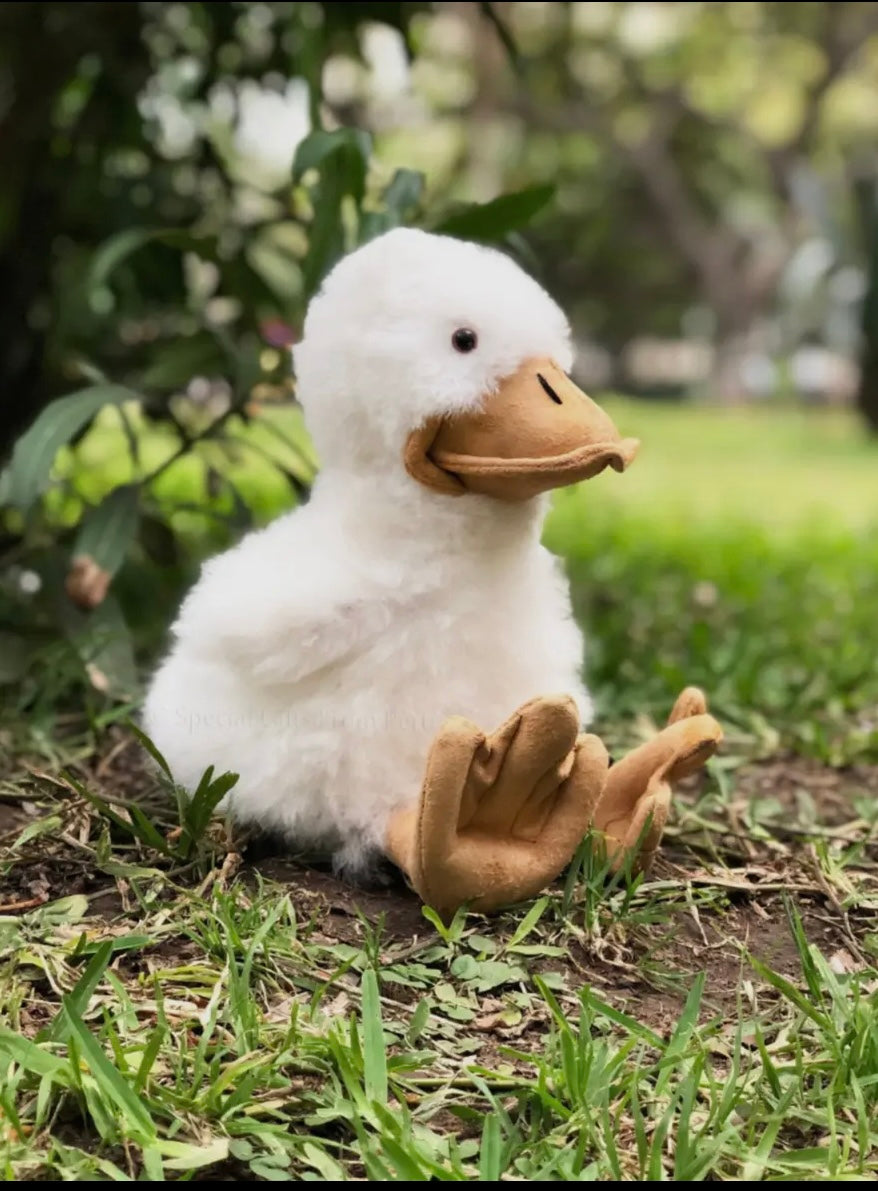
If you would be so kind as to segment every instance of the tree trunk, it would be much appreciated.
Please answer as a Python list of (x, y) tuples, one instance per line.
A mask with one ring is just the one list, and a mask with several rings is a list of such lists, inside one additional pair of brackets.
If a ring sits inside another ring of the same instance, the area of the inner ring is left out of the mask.
[(868, 430), (874, 435), (878, 437), (878, 351), (873, 343), (871, 352), (867, 349), (861, 360), (861, 373), (857, 401), (858, 408), (864, 419)]
[(866, 257), (866, 291), (864, 295), (861, 319), (862, 345), (860, 356), (860, 383), (857, 398), (857, 406), (864, 418), (867, 429), (873, 434), (878, 434), (878, 180), (873, 175), (855, 179), (854, 190)]
[[(141, 38), (141, 5), (117, 3), (12, 3), (0, 4), (0, 55), (8, 69), (11, 101), (3, 108), (0, 120), (0, 412), (0, 464), (8, 454), (17, 436), (64, 384), (63, 378), (51, 375), (46, 358), (47, 333), (34, 320), (36, 308), (42, 304), (50, 312), (53, 267), (58, 238), (84, 239), (70, 200), (70, 171), (87, 169), (94, 175), (95, 190), (100, 186), (103, 154), (114, 146), (115, 127), (125, 119), (149, 71), (149, 56)], [(86, 53), (99, 59), (101, 80), (108, 88), (102, 103), (87, 105), (75, 127), (64, 132), (77, 145), (87, 145), (93, 156), (58, 153), (57, 103), (59, 94), (75, 78)], [(101, 238), (107, 231), (98, 227), (96, 234)]]

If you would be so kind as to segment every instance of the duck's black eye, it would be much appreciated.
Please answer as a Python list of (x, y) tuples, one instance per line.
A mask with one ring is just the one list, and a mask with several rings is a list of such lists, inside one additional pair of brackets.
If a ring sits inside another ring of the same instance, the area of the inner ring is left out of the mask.
[(462, 353), (467, 353), (472, 351), (476, 348), (478, 341), (475, 331), (469, 328), (460, 328), (455, 330), (452, 336), (452, 344), (455, 350)]

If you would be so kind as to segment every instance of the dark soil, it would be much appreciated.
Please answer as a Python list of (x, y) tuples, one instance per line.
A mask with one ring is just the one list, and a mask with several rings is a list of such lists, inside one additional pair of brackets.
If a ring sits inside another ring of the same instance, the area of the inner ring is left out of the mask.
[[(671, 1028), (697, 972), (707, 971), (707, 1009), (736, 1017), (741, 975), (750, 953), (784, 976), (796, 977), (800, 964), (782, 899), (785, 892), (793, 896), (809, 939), (844, 965), (857, 948), (829, 891), (808, 860), (808, 829), (792, 825), (797, 818), (771, 826), (776, 839), (789, 838), (789, 846), (756, 843), (741, 825), (741, 815), (749, 800), (773, 798), (791, 812), (801, 810), (801, 791), (808, 791), (821, 825), (839, 828), (856, 820), (853, 797), (878, 791), (878, 767), (835, 770), (801, 758), (783, 757), (736, 771), (733, 804), (728, 809), (729, 866), (723, 871), (694, 849), (689, 835), (670, 836), (652, 878), (696, 890), (711, 887), (715, 894), (708, 911), (674, 912), (669, 926), (637, 927), (594, 945), (571, 944), (567, 960), (554, 963), (554, 970), (567, 972), (570, 987), (587, 983), (658, 1030)], [(111, 920), (125, 914), (117, 882), (97, 869), (88, 842), (89, 807), (61, 778), (36, 770), (0, 795), (0, 849), (9, 846), (26, 826), (49, 813), (58, 816), (62, 824), (24, 844), (16, 853), (16, 863), (0, 868), (0, 913), (20, 913), (74, 893), (89, 896), (93, 918)], [(242, 871), (250, 879), (258, 874), (287, 888), (297, 911), (328, 939), (355, 945), (362, 942), (365, 925), (382, 921), (384, 945), (409, 947), (433, 935), (418, 900), (399, 877), (385, 889), (352, 889), (326, 870), (265, 848), (264, 842), (244, 851)], [(115, 731), (105, 752), (78, 766), (79, 775), (96, 794), (157, 805), (167, 797), (136, 741)], [(182, 942), (162, 945), (178, 963)], [(673, 987), (657, 975), (673, 972)], [(158, 947), (150, 952), (153, 960), (162, 958)]]

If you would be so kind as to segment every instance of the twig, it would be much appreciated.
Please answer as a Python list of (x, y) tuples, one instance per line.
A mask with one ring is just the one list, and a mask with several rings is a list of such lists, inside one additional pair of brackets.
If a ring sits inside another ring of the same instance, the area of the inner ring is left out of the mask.
[(641, 887), (642, 892), (650, 892), (662, 890), (682, 890), (688, 884), (708, 887), (712, 886), (755, 894), (762, 892), (777, 892), (781, 891), (802, 892), (821, 895), (823, 891), (814, 883), (809, 884), (775, 881), (754, 883), (708, 875), (688, 874), (680, 881), (670, 880), (650, 881)]
[(511, 32), (497, 11), (494, 3), (488, 2), (479, 2), (479, 11), (493, 28), (504, 48), (511, 64), (516, 73), (522, 73), (522, 62), (520, 53)]
[(37, 908), (47, 903), (49, 899), (47, 895), (40, 895), (38, 897), (0, 905), (0, 915), (10, 914)]
[(240, 415), (241, 411), (239, 406), (232, 404), (221, 414), (200, 434), (185, 438), (179, 448), (168, 458), (136, 482), (145, 487), (150, 484), (176, 462), (187, 454), (195, 446), (212, 438), (221, 427), (234, 415)]

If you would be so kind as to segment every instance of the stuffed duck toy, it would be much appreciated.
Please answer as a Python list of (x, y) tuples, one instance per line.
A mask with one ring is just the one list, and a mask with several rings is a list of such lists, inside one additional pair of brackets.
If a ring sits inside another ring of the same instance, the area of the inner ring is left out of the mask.
[(639, 444), (621, 437), (609, 417), (571, 381), (570, 328), (561, 310), (536, 282), (501, 252), (417, 230), (395, 229), (366, 244), (336, 264), (311, 304), (294, 360), (300, 400), (322, 464), (310, 501), (208, 562), (173, 625), (173, 647), (153, 678), (145, 706), (145, 727), (184, 786), (194, 789), (207, 765), (240, 775), (224, 807), (236, 821), (283, 834), (293, 844), (330, 850), (338, 874), (360, 881), (383, 855), (396, 862), (420, 897), (447, 916), (463, 903), (487, 912), (534, 895), (562, 871), (590, 827), (603, 834), (614, 863), (648, 864), (659, 843), (675, 781), (704, 765), (722, 736), (696, 689), (683, 691), (663, 731), (611, 767), (602, 741), (584, 732), (593, 708), (582, 681), (583, 645), (560, 566), (539, 541), (550, 490), (628, 466)]

